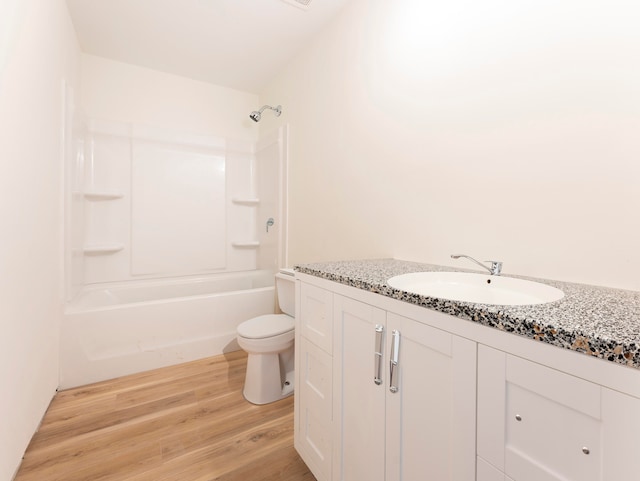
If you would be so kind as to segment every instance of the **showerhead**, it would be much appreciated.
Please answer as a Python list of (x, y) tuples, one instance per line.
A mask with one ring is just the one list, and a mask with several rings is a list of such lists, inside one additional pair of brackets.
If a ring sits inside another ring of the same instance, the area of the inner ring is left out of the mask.
[(255, 122), (259, 122), (261, 119), (262, 112), (266, 109), (270, 109), (274, 111), (275, 116), (278, 117), (282, 114), (282, 109), (281, 105), (276, 105), (278, 106), (274, 107), (268, 105), (264, 105), (263, 107), (258, 110), (260, 111), (254, 111), (250, 113), (249, 117)]

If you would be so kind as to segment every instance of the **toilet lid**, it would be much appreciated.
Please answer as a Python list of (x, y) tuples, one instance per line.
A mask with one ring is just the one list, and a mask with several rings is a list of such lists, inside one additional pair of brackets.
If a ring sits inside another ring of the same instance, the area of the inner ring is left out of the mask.
[(250, 319), (241, 323), (237, 329), (237, 333), (242, 337), (252, 339), (259, 339), (276, 336), (294, 330), (294, 319), (286, 314), (269, 314)]

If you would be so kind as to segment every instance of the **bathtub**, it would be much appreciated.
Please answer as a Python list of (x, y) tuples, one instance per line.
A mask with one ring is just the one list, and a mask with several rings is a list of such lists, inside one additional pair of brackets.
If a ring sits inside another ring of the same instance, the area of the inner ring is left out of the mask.
[(220, 354), (239, 349), (235, 340), (237, 324), (252, 317), (275, 312), (274, 272), (260, 270), (187, 279), (139, 281), (83, 289), (67, 306), (62, 324), (60, 346), (60, 388), (64, 389)]

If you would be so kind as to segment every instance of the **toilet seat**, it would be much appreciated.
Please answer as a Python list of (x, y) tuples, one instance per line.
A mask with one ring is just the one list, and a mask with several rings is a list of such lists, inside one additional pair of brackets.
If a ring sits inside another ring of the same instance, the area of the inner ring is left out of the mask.
[(269, 314), (256, 317), (243, 322), (237, 327), (237, 331), (238, 335), (246, 339), (262, 339), (274, 337), (294, 330), (295, 326), (293, 318), (285, 314)]

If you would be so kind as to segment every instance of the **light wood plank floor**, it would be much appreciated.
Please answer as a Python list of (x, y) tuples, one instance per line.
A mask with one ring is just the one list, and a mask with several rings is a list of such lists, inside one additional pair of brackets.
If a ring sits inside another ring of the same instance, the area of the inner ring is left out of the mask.
[(249, 403), (241, 396), (247, 357), (243, 350), (219, 356), (59, 392), (51, 403), (40, 428), (31, 442), (15, 481), (316, 481), (293, 448), (293, 397), (268, 405), (256, 406)]

